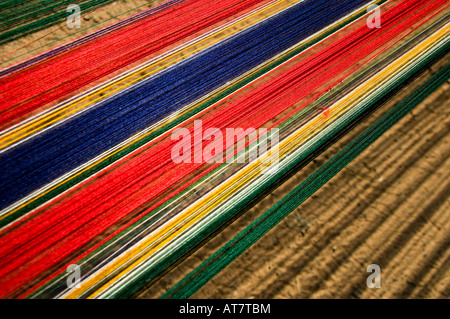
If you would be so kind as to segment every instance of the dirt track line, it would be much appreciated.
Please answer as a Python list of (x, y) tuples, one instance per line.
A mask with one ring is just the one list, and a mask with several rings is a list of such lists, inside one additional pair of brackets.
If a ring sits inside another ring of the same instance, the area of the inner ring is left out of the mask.
[[(390, 274), (393, 272), (392, 268), (396, 266), (403, 269), (398, 272), (406, 272), (411, 263), (416, 267), (417, 262), (409, 260), (414, 258), (408, 244), (414, 245), (417, 232), (422, 232), (422, 228), (436, 228), (433, 224), (428, 222), (435, 217), (445, 218), (445, 211), (439, 210), (440, 214), (436, 216), (440, 207), (446, 201), (450, 183), (435, 191), (439, 194), (435, 197), (430, 196), (424, 191), (437, 181), (437, 179), (427, 178), (425, 182), (409, 197), (424, 201), (424, 203), (429, 202), (425, 208), (418, 210), (418, 214), (414, 210), (407, 202), (403, 202), (394, 212), (367, 240), (367, 246), (371, 247), (373, 255), (367, 259), (368, 264), (373, 263), (377, 263), (383, 268), (383, 274), (386, 274), (384, 282), (383, 289), (369, 290), (365, 287), (365, 278), (367, 278), (367, 274), (363, 272), (356, 272), (356, 275), (352, 277), (346, 289), (342, 289), (341, 292), (344, 297), (350, 297), (355, 289), (361, 288), (365, 293), (361, 296), (366, 297), (372, 296), (381, 297), (385, 297), (384, 293), (388, 293), (394, 292), (393, 298), (401, 296), (395, 296), (395, 292), (404, 288), (395, 289), (395, 286), (390, 284), (392, 282), (397, 282), (397, 276)], [(367, 254), (366, 250), (361, 252), (354, 252), (353, 255), (360, 256)], [(440, 166), (446, 169), (450, 168), (450, 161), (447, 161), (445, 166)], [(403, 259), (398, 254), (405, 250)], [(424, 193), (420, 197), (418, 193)], [(431, 200), (427, 200), (427, 194)], [(389, 278), (394, 278), (394, 280), (389, 280)], [(408, 283), (405, 279), (404, 284)]]

